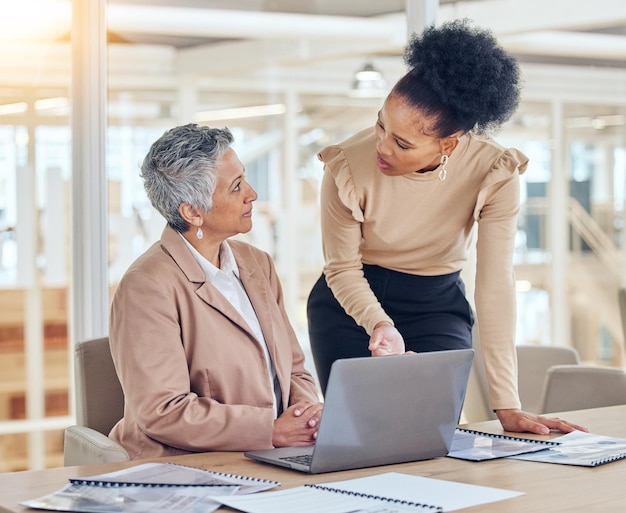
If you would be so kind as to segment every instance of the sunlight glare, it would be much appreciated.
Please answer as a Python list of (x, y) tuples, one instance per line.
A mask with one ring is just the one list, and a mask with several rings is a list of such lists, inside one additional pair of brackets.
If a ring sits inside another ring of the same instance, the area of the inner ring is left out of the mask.
[(0, 0), (0, 7), (2, 14), (0, 18), (0, 40), (52, 40), (70, 32), (71, 22), (71, 0), (22, 0), (17, 2), (13, 0)]

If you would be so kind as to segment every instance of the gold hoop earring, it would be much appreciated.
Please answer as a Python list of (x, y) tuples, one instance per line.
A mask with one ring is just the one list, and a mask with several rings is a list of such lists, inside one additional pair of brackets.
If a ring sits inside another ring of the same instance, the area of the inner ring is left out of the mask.
[(442, 154), (440, 161), (440, 170), (438, 174), (438, 177), (440, 181), (444, 181), (447, 175), (447, 171), (446, 166), (450, 157), (446, 154)]

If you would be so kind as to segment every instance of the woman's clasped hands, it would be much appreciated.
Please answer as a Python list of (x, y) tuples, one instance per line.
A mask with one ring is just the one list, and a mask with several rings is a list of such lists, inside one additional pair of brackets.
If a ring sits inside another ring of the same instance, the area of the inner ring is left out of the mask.
[(274, 447), (298, 446), (312, 445), (316, 439), (323, 406), (322, 402), (314, 403), (303, 401), (292, 405), (283, 412), (274, 422), (274, 427), (272, 439), (272, 443)]

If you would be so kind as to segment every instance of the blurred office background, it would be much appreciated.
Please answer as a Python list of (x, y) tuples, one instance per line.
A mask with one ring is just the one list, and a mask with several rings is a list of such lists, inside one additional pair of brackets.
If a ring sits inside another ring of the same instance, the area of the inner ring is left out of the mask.
[[(237, 138), (235, 147), (259, 196), (254, 213), (254, 229), (245, 238), (274, 255), (282, 279), (289, 313), (303, 345), (307, 349), (305, 300), (322, 267), (317, 191), (323, 170), (315, 155), (323, 147), (374, 123), (385, 94), (405, 70), (401, 55), (409, 33), (431, 23), (466, 17), (490, 29), (520, 61), (525, 85), (519, 111), (496, 137), (502, 144), (519, 148), (530, 157), (530, 166), (522, 178), (522, 206), (515, 258), (518, 284), (518, 343), (575, 346), (584, 361), (616, 366), (624, 365), (624, 338), (616, 293), (626, 280), (625, 204), (626, 182), (626, 3), (621, 0), (440, 0), (27, 0), (2, 3), (0, 30), (0, 471), (62, 466), (62, 428), (73, 423), (72, 346), (76, 340), (107, 334), (109, 301), (124, 270), (146, 247), (158, 239), (165, 223), (145, 198), (138, 167), (150, 144), (169, 127), (190, 122), (230, 127)], [(471, 262), (464, 274), (471, 300), (473, 274)]]

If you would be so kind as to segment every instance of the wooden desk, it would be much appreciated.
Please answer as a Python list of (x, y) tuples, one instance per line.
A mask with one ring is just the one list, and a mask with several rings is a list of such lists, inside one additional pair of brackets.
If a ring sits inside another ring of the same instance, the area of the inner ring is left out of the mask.
[[(464, 509), (463, 512), (504, 513), (612, 512), (624, 510), (626, 502), (622, 486), (626, 480), (626, 459), (592, 468), (503, 459), (480, 462), (473, 462), (444, 458), (425, 461), (316, 475), (310, 475), (254, 462), (244, 457), (242, 453), (204, 453), (162, 459), (216, 471), (276, 480), (282, 483), (280, 488), (287, 488), (309, 483), (320, 483), (348, 479), (392, 471), (452, 481), (523, 491), (527, 495), (503, 501)], [(37, 471), (29, 471), (0, 474), (0, 505), (15, 511), (33, 511), (17, 505), (20, 501), (36, 498), (54, 491), (67, 484), (68, 478), (103, 473), (133, 465), (138, 462), (127, 462), (75, 467), (66, 467)], [(558, 414), (563, 418), (587, 427), (595, 434), (626, 438), (626, 405)], [(470, 424), (465, 427), (498, 433), (502, 431), (497, 421)], [(550, 439), (559, 435), (549, 435)]]

